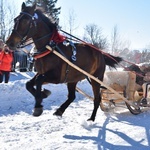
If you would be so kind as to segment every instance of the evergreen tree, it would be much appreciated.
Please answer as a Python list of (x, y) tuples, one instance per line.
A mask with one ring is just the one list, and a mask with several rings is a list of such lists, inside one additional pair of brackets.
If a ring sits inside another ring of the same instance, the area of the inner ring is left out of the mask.
[[(36, 0), (33, 2), (36, 2), (38, 7), (42, 8), (43, 9), (45, 14), (46, 14), (50, 17), (57, 23), (58, 23), (59, 19), (58, 15), (60, 14), (61, 7), (56, 8), (56, 6), (55, 6), (58, 0)], [(32, 0), (28, 0), (25, 2), (30, 3), (34, 1)]]

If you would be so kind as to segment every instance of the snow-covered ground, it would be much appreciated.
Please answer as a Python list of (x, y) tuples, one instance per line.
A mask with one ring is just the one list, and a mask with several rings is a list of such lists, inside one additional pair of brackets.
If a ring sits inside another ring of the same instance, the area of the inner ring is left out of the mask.
[[(52, 94), (48, 98), (43, 100), (44, 110), (43, 114), (39, 117), (33, 117), (32, 112), (34, 105), (34, 99), (32, 95), (25, 89), (25, 83), (35, 74), (31, 72), (23, 73), (17, 72), (15, 73), (11, 73), (11, 78), (9, 83), (7, 84), (4, 83), (0, 84), (0, 150), (69, 150), (146, 150), (150, 149), (150, 110), (147, 110), (140, 114), (136, 116), (130, 113), (126, 106), (122, 107), (118, 107), (108, 112), (104, 112), (99, 109), (94, 123), (85, 121), (90, 117), (93, 107), (93, 102), (82, 95), (78, 92), (75, 100), (68, 108), (61, 119), (53, 115), (54, 111), (66, 100), (67, 96), (67, 89), (65, 84), (57, 84), (59, 85), (52, 84), (44, 85), (45, 88), (51, 90)], [(86, 81), (82, 81), (77, 85), (88, 94), (92, 95), (91, 87)]]

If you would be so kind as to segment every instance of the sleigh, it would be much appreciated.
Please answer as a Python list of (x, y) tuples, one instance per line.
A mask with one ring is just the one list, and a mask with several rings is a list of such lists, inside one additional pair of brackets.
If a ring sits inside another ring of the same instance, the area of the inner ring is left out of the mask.
[[(104, 80), (103, 82), (108, 86), (112, 88), (124, 97), (126, 97), (128, 101), (129, 101), (135, 104), (136, 105), (142, 105), (141, 102), (141, 100), (143, 96), (142, 86), (138, 85), (136, 82), (136, 75), (134, 72), (128, 71), (106, 71), (104, 76)], [(140, 113), (140, 108), (138, 109), (136, 109), (130, 105), (126, 102), (124, 103), (124, 99), (119, 97), (110, 90), (106, 89), (102, 89), (101, 91), (102, 95), (102, 104), (101, 108), (105, 111), (112, 107), (117, 106), (117, 104), (122, 104), (126, 104), (127, 107), (131, 113), (136, 115)]]

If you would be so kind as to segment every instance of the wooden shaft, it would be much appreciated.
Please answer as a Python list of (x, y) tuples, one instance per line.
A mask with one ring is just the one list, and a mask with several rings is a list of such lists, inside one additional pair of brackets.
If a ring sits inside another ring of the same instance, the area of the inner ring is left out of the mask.
[(51, 47), (47, 45), (46, 48), (51, 51), (56, 55), (66, 62), (67, 63), (72, 67), (84, 74), (90, 78), (94, 80), (100, 84), (108, 89), (115, 94), (120, 98), (122, 99), (130, 105), (137, 109), (139, 108), (139, 107), (135, 105), (128, 100), (123, 96), (116, 91), (112, 88), (108, 86), (101, 81), (99, 79), (88, 73), (71, 62), (59, 53), (57, 51), (53, 50), (52, 49)]
[(82, 91), (80, 88), (76, 87), (77, 92), (78, 92), (86, 97), (91, 100), (94, 100), (94, 98)]

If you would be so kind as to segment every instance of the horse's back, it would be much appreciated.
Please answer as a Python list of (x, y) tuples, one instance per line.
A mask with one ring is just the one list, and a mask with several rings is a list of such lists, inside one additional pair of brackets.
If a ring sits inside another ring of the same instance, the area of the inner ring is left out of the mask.
[[(104, 74), (105, 66), (105, 62), (103, 56), (100, 51), (98, 51), (86, 44), (83, 44), (78, 43), (74, 44), (75, 47), (70, 46), (72, 45), (67, 46), (61, 45), (60, 48), (62, 52), (66, 55), (67, 59), (68, 59), (72, 62), (77, 66), (84, 70), (85, 71), (92, 75), (94, 75), (95, 72), (97, 72), (97, 74), (96, 76), (98, 77), (100, 73)], [(66, 77), (66, 71), (68, 68), (68, 73), (67, 77), (69, 81), (73, 79), (81, 80), (85, 78), (85, 74), (84, 76), (82, 73), (75, 69), (71, 67), (67, 67), (69, 66), (64, 62), (63, 61), (62, 69), (62, 73), (63, 79), (65, 75)], [(74, 51), (76, 51), (75, 58), (76, 58), (75, 62), (73, 59), (72, 61), (72, 56), (74, 56)]]

